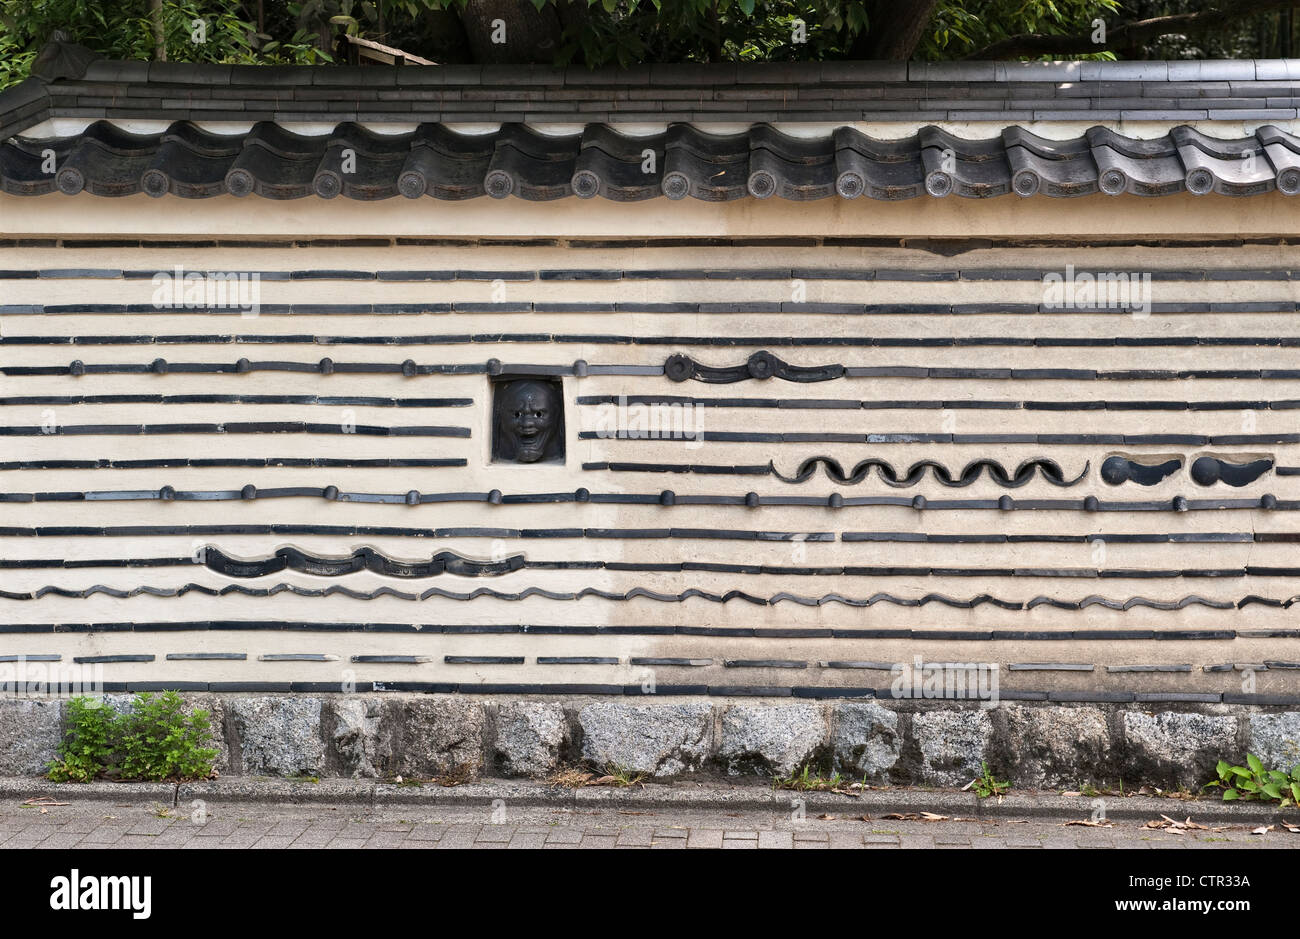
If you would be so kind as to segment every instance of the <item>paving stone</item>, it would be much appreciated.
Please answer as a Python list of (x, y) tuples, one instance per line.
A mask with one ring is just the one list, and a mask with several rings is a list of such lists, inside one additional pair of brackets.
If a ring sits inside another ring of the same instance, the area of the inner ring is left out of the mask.
[(691, 829), (687, 843), (689, 848), (721, 848), (723, 839), (723, 832), (719, 830), (699, 829)]
[(483, 827), (475, 839), (475, 843), (488, 843), (492, 842), (509, 843), (515, 832), (514, 826), (498, 825), (489, 825)]
[(619, 833), (617, 840), (617, 845), (649, 846), (653, 840), (653, 829), (628, 829)]
[(788, 849), (793, 847), (793, 833), (784, 831), (759, 831), (758, 836), (758, 844), (760, 849), (777, 849), (784, 848)]
[(546, 842), (549, 844), (577, 844), (581, 842), (584, 833), (581, 829), (565, 828), (556, 828), (546, 835)]

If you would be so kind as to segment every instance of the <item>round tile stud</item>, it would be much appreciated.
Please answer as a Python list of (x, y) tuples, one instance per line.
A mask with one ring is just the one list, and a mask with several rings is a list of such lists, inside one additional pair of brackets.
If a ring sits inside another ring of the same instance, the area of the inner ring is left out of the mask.
[(861, 174), (851, 171), (846, 171), (838, 176), (836, 180), (836, 191), (841, 198), (852, 199), (860, 197), (865, 191), (865, 181)]
[(1130, 467), (1128, 461), (1122, 457), (1114, 456), (1104, 460), (1100, 470), (1100, 474), (1104, 482), (1110, 485), (1119, 485), (1130, 480)]
[(514, 179), (507, 173), (500, 170), (492, 170), (486, 176), (484, 182), (484, 188), (487, 194), (493, 198), (502, 199), (510, 195), (514, 190)]
[(689, 194), (690, 182), (687, 176), (683, 173), (675, 171), (665, 174), (661, 182), (661, 189), (664, 195), (671, 200), (679, 200), (684, 198)]
[(147, 170), (142, 174), (140, 182), (141, 190), (149, 196), (155, 198), (159, 198), (167, 194), (169, 190), (169, 180), (166, 174), (158, 169), (152, 168)]
[(583, 199), (591, 198), (598, 194), (600, 186), (600, 179), (593, 171), (584, 169), (575, 173), (571, 180), (571, 187), (575, 195)]
[(925, 176), (925, 189), (932, 197), (941, 198), (950, 195), (954, 185), (952, 175), (942, 171), (933, 171)]
[(418, 371), (416, 363), (412, 359), (407, 359), (402, 362), (401, 368), (403, 376), (408, 377), (414, 377)]
[(328, 485), (322, 492), (322, 497), (329, 501), (334, 501), (338, 499), (340, 492), (339, 487), (332, 485)]
[(759, 170), (749, 175), (747, 182), (747, 189), (750, 195), (758, 199), (766, 199), (775, 194), (777, 187), (776, 177), (770, 172), (763, 170)]
[(1101, 173), (1098, 180), (1098, 188), (1107, 195), (1116, 196), (1125, 192), (1128, 186), (1128, 177), (1123, 171), (1116, 168), (1110, 168)]
[(998, 501), (998, 506), (1001, 511), (1010, 511), (1013, 509), (1014, 503), (1012, 499), (1009, 495), (1002, 495)]
[(1027, 169), (1022, 169), (1013, 176), (1012, 183), (1013, 192), (1022, 197), (1030, 197), (1038, 193), (1041, 183), (1039, 175), (1034, 171)]
[(340, 176), (332, 171), (325, 170), (317, 173), (313, 181), (313, 189), (316, 195), (325, 199), (333, 199), (342, 193), (342, 181)]
[(401, 195), (409, 199), (418, 199), (427, 192), (427, 180), (421, 173), (408, 169), (399, 176), (397, 187)]
[(405, 503), (410, 506), (415, 506), (420, 504), (421, 494), (418, 490), (412, 489), (407, 492), (405, 496)]
[(590, 501), (590, 492), (584, 487), (579, 487), (574, 494), (574, 501), (580, 503), (586, 503)]
[(241, 357), (236, 363), (236, 372), (240, 374), (245, 374), (251, 372), (251, 363), (248, 358)]
[(843, 496), (838, 492), (832, 492), (827, 500), (828, 507), (836, 509), (842, 508), (844, 503)]
[(745, 504), (747, 507), (754, 508), (760, 506), (760, 497), (756, 492), (750, 491), (745, 495)]
[(232, 196), (245, 197), (253, 193), (255, 186), (255, 180), (251, 173), (244, 169), (233, 169), (225, 176), (225, 185), (227, 190)]
[(1172, 507), (1174, 511), (1180, 512), (1184, 512), (1188, 511), (1188, 500), (1183, 496), (1179, 495), (1174, 497), (1172, 501)]
[(498, 376), (502, 374), (503, 368), (501, 361), (495, 358), (489, 358), (486, 363), (486, 370), (488, 375), (493, 376)]
[(911, 502), (912, 508), (919, 511), (925, 509), (927, 501), (923, 495), (916, 495)]
[(65, 167), (57, 172), (55, 180), (56, 186), (60, 192), (69, 195), (76, 195), (85, 189), (85, 178), (80, 171), (72, 167)]
[(1185, 185), (1188, 192), (1194, 195), (1203, 195), (1208, 193), (1212, 190), (1214, 183), (1214, 174), (1206, 167), (1197, 167), (1188, 172), (1185, 178)]
[(671, 355), (665, 362), (664, 371), (666, 377), (675, 382), (683, 382), (691, 378), (694, 373), (695, 364), (689, 356), (680, 353)]
[(158, 498), (163, 501), (173, 501), (175, 498), (175, 489), (169, 485), (164, 485), (158, 492)]
[(332, 359), (326, 356), (319, 361), (318, 366), (320, 373), (326, 375), (334, 374), (334, 363)]
[(257, 499), (257, 489), (254, 485), (250, 484), (244, 486), (241, 490), (240, 495), (241, 499), (248, 501)]
[(676, 504), (676, 494), (671, 490), (663, 490), (660, 495), (660, 504), (666, 506), (671, 506)]
[(1275, 510), (1278, 505), (1278, 500), (1276, 496), (1270, 493), (1260, 496), (1260, 508), (1268, 510)]
[(169, 367), (167, 361), (162, 358), (157, 358), (152, 361), (150, 368), (156, 374), (167, 374)]
[(1088, 512), (1097, 512), (1100, 508), (1099, 500), (1094, 496), (1090, 495), (1084, 499), (1083, 504), (1084, 510)]
[(1211, 457), (1203, 456), (1194, 461), (1190, 469), (1190, 474), (1194, 482), (1201, 486), (1210, 486), (1220, 481), (1221, 475), (1221, 465), (1218, 460)]
[(1294, 195), (1300, 192), (1300, 168), (1294, 167), (1289, 167), (1284, 169), (1277, 175), (1276, 184), (1278, 191), (1285, 195)]
[(490, 504), (499, 505), (503, 503), (503, 493), (498, 489), (493, 489), (488, 494), (487, 500)]
[(587, 377), (589, 373), (589, 366), (586, 360), (581, 359), (574, 361), (573, 370), (575, 377)]
[(70, 363), (69, 372), (72, 376), (81, 376), (85, 374), (85, 364), (80, 360), (74, 360)]
[(774, 376), (779, 366), (779, 362), (772, 353), (764, 350), (753, 353), (747, 360), (747, 367), (751, 377), (761, 380), (765, 380)]

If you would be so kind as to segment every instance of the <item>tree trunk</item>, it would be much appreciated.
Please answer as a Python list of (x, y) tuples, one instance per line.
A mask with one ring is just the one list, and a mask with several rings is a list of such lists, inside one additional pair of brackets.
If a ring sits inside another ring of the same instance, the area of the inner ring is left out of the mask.
[(868, 30), (854, 40), (850, 50), (853, 59), (904, 60), (910, 59), (930, 23), (937, 0), (872, 0), (868, 5)]
[(155, 46), (154, 53), (156, 61), (167, 61), (167, 56), (163, 18), (163, 0), (150, 0), (150, 16)]
[[(539, 12), (529, 0), (469, 0), (459, 14), (475, 62), (487, 64), (516, 63), (551, 64), (559, 48), (562, 30), (560, 22), (553, 6), (548, 5)], [(494, 41), (494, 37), (505, 38), (503, 42)]]

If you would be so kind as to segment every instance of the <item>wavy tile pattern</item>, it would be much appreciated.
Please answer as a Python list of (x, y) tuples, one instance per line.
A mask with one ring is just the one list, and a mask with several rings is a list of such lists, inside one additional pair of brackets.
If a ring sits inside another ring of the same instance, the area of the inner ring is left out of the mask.
[[(215, 134), (189, 121), (177, 121), (161, 134), (134, 134), (100, 119), (75, 136), (45, 139), (15, 137), (0, 144), (0, 190), (19, 195), (68, 194), (177, 196), (195, 200), (225, 194), (284, 200), (311, 196), (369, 201), (396, 197), (460, 200), (484, 196), (544, 201), (573, 196), (628, 202), (660, 197), (722, 202), (745, 198), (805, 201), (833, 197), (896, 201), (924, 196), (982, 198), (1008, 195), (1068, 198), (1093, 194), (1159, 196), (1183, 192), (1237, 196), (1300, 192), (1300, 138), (1267, 123), (1249, 137), (1222, 140), (1182, 124), (1157, 139), (1129, 138), (1101, 125), (1069, 140), (1046, 139), (1014, 124), (989, 139), (967, 139), (929, 125), (909, 137), (878, 141), (846, 125), (818, 138), (793, 137), (761, 122), (736, 135), (708, 133), (688, 123), (671, 123), (666, 133), (633, 137), (605, 124), (587, 124), (581, 134), (544, 134), (522, 123), (504, 123), (496, 132), (468, 135), (438, 123), (425, 123), (409, 133), (381, 134), (354, 122), (339, 123), (330, 133), (308, 136), (263, 119), (245, 134)], [(54, 152), (56, 172), (49, 172), (48, 152)]]

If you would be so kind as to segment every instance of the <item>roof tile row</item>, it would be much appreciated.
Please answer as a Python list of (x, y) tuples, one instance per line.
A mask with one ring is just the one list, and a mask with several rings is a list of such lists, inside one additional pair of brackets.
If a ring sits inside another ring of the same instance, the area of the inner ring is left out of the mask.
[(1012, 125), (996, 137), (967, 140), (930, 125), (909, 137), (881, 141), (844, 126), (818, 138), (795, 138), (761, 123), (733, 135), (710, 134), (688, 124), (674, 124), (664, 133), (634, 138), (601, 124), (588, 124), (580, 135), (544, 135), (519, 123), (505, 123), (494, 133), (469, 135), (432, 122), (404, 134), (380, 134), (354, 123), (338, 124), (330, 134), (304, 136), (272, 122), (260, 122), (246, 134), (218, 135), (187, 122), (175, 122), (162, 134), (132, 134), (107, 121), (97, 121), (75, 136), (47, 139), (15, 138), (0, 144), (0, 189), (13, 194), (36, 195), (53, 192), (122, 196), (137, 193), (202, 198), (228, 193), (290, 200), (311, 195), (372, 200), (398, 195), (456, 200), (486, 195), (544, 201), (572, 195), (633, 202), (662, 195), (716, 202), (775, 196), (798, 201), (832, 197), (901, 200), (923, 195), (982, 198), (1008, 194), (1068, 197), (1097, 193), (1155, 196), (1180, 192), (1249, 195), (1274, 191), (1300, 193), (1300, 140), (1270, 124), (1241, 139), (1215, 139), (1183, 125), (1154, 140), (1129, 138), (1099, 125), (1070, 140), (1049, 140)]

